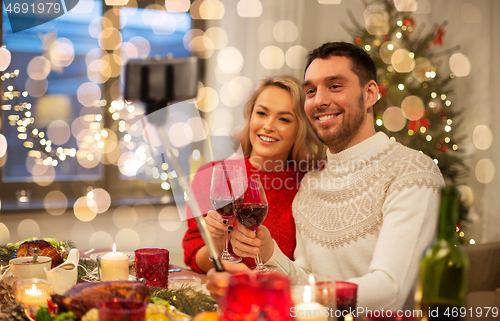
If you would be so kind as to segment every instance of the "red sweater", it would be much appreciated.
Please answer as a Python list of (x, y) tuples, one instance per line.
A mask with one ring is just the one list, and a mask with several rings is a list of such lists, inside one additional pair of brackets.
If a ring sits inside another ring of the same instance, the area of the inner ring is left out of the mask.
[[(306, 173), (289, 169), (279, 172), (269, 172), (259, 171), (252, 167), (248, 159), (244, 159), (247, 170), (247, 176), (258, 173), (264, 186), (268, 203), (268, 213), (263, 225), (268, 228), (272, 237), (284, 254), (293, 260), (293, 255), (296, 245), (296, 235), (295, 224), (292, 213), (292, 202), (298, 190), (300, 182)], [(199, 249), (204, 246), (204, 242), (198, 230), (196, 223), (194, 219), (188, 219), (188, 229), (183, 239), (184, 257), (185, 264), (195, 271), (203, 273), (197, 266), (195, 257)], [(208, 171), (205, 167), (203, 171), (198, 171), (195, 175), (191, 185), (194, 194), (203, 212), (213, 209), (210, 202), (211, 168)], [(253, 258), (243, 258), (243, 262), (251, 268), (255, 266), (255, 262)], [(188, 205), (186, 208), (186, 217), (192, 217), (192, 215)]]

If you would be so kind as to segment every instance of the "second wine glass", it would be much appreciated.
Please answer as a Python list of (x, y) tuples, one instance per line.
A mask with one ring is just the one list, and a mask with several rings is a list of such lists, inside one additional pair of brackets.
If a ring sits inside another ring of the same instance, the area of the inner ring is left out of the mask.
[[(210, 194), (210, 198), (213, 208), (227, 221), (234, 216), (234, 204), (239, 201), (243, 188), (241, 185), (243, 184), (243, 173), (242, 168), (238, 166), (226, 165), (215, 165), (213, 169)], [(222, 253), (219, 255), (222, 261), (237, 263), (242, 260), (240, 257), (232, 255), (228, 250), (228, 234), (226, 229), (224, 232), (224, 245)]]
[[(268, 209), (268, 204), (264, 188), (259, 176), (253, 175), (248, 178), (248, 186), (244, 194), (242, 201), (235, 203), (235, 216), (239, 223), (255, 232), (257, 232), (258, 227), (263, 223), (267, 215)], [(254, 271), (259, 272), (266, 272), (270, 271), (262, 262), (260, 255), (258, 254), (255, 259), (256, 265)]]

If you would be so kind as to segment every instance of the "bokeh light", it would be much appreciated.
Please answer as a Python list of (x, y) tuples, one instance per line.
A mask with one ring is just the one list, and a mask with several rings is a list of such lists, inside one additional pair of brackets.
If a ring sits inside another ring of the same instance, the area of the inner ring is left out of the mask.
[(397, 10), (400, 11), (412, 12), (417, 10), (418, 6), (417, 0), (394, 0), (394, 4)]
[(491, 130), (490, 129), (487, 125), (479, 125), (474, 129), (473, 136), (473, 141), (476, 148), (480, 150), (486, 150), (490, 148), (492, 144), (493, 139), (493, 135)]
[[(156, 221), (157, 215), (155, 207), (149, 202), (147, 201), (138, 201), (132, 208), (137, 212), (135, 213), (139, 213), (137, 222), (141, 224), (152, 224), (150, 223)], [(149, 185), (154, 185), (152, 184), (146, 184)], [(155, 186), (158, 184), (154, 184)]]
[(0, 244), (6, 244), (10, 242), (10, 232), (6, 225), (0, 222)]
[(468, 75), (469, 75), (471, 69), (471, 65), (469, 60), (464, 54), (460, 53), (455, 53), (450, 57), (449, 64), (451, 71), (458, 77), (464, 77)]
[(137, 36), (132, 38), (128, 41), (128, 42), (133, 45), (134, 45), (138, 52), (139, 59), (140, 58), (145, 58), (149, 55), (151, 48), (149, 41), (143, 37)]
[(281, 42), (293, 42), (297, 40), (298, 34), (298, 29), (296, 25), (293, 21), (287, 20), (281, 20), (276, 23), (273, 29), (273, 34), (276, 41)]
[(239, 16), (242, 17), (259, 17), (262, 13), (262, 5), (260, 1), (258, 0), (239, 0), (239, 1), (237, 5), (237, 11)]
[(216, 130), (221, 129), (231, 129), (233, 126), (234, 121), (234, 117), (233, 115), (229, 110), (225, 109), (216, 109), (209, 115), (208, 122), (211, 130), (215, 133)]
[(415, 61), (415, 66), (412, 71), (413, 76), (421, 83), (433, 78), (432, 76), (435, 75), (435, 69), (432, 64), (428, 59), (424, 58), (420, 57), (422, 58), (417, 58)]
[(68, 201), (67, 198), (64, 193), (61, 192), (56, 190), (54, 190), (47, 193), (47, 194), (44, 198), (44, 207), (46, 211), (52, 215), (57, 216), (61, 215), (62, 214), (66, 211), (68, 205)]
[(268, 20), (261, 23), (260, 24), (258, 28), (258, 37), (260, 42), (265, 43), (274, 43), (275, 41), (273, 33), (269, 31), (274, 29), (275, 22), (271, 20)]
[(469, 24), (473, 24), (480, 23), (482, 20), (481, 13), (477, 6), (469, 2), (465, 3), (461, 6), (461, 14), (464, 21)]
[(220, 50), (227, 46), (228, 41), (228, 37), (226, 32), (224, 29), (217, 27), (211, 27), (213, 28), (209, 28), (205, 33), (205, 36), (209, 38), (212, 42), (213, 45), (213, 49), (218, 50)]
[(103, 49), (104, 50), (113, 50), (119, 48), (122, 42), (122, 37), (121, 33), (118, 29), (114, 28), (104, 28), (100, 33), (98, 39), (99, 47)]
[(5, 48), (5, 46), (1, 46), (3, 47), (0, 47), (0, 71), (5, 71), (3, 70), (7, 69), (10, 64), (11, 60), (11, 55), (10, 51)]
[(233, 107), (237, 106), (242, 103), (245, 98), (245, 91), (243, 87), (238, 83), (234, 81), (226, 82), (222, 87), (220, 91), (220, 99), (226, 106)]
[(114, 210), (113, 215), (113, 222), (116, 227), (120, 229), (128, 228), (132, 228), (136, 225), (137, 221), (137, 214), (135, 210), (131, 207), (129, 206), (119, 206)]
[(229, 73), (238, 72), (242, 70), (243, 64), (243, 57), (241, 53), (237, 48), (233, 47), (226, 47), (220, 51), (217, 57), (218, 66), (224, 71)]
[(425, 111), (425, 107), (423, 101), (417, 96), (407, 96), (403, 101), (401, 107), (404, 116), (408, 119), (412, 121), (414, 121), (418, 120), (424, 115)]
[(218, 94), (215, 90), (210, 87), (203, 87), (198, 90), (198, 95), (196, 98), (196, 105), (198, 109), (204, 112), (209, 112), (213, 110), (218, 106), (219, 102), (219, 98)]
[(46, 92), (48, 87), (48, 83), (47, 79), (39, 80), (34, 80), (31, 78), (27, 78), (25, 84), (25, 88), (29, 95), (33, 97), (39, 97), (44, 96)]
[(391, 60), (392, 56), (395, 52), (401, 48), (397, 43), (390, 41), (386, 41), (381, 45), (380, 50), (380, 56), (383, 61), (387, 64), (391, 64)]
[(392, 55), (391, 60), (391, 62), (395, 70), (400, 73), (404, 73), (411, 72), (415, 66), (415, 62), (414, 58), (410, 56), (410, 52), (408, 50), (404, 49), (399, 49)]
[(280, 69), (283, 65), (285, 61), (285, 57), (283, 52), (279, 47), (275, 46), (267, 46), (261, 51), (260, 56), (260, 61), (262, 66), (267, 69), (271, 69), (273, 70)]
[(64, 144), (67, 142), (71, 135), (71, 130), (69, 125), (66, 121), (62, 120), (54, 120), (48, 125), (47, 130), (47, 135), (48, 139), (52, 141), (53, 144), (60, 145)]
[(466, 208), (468, 208), (473, 204), (474, 200), (474, 194), (472, 188), (466, 185), (460, 185), (456, 187), (459, 192), (460, 196), (460, 200)]
[(52, 64), (58, 67), (64, 67), (68, 66), (73, 62), (75, 54), (73, 44), (69, 39), (65, 38), (59, 38), (55, 41), (54, 41), (48, 49), (49, 53), (50, 61)]
[(92, 234), (92, 235), (89, 240), (89, 247), (97, 249), (111, 249), (114, 243), (113, 239), (110, 234), (104, 231), (97, 231)]
[(158, 215), (158, 220), (159, 224), (164, 230), (169, 231), (175, 231), (182, 227), (182, 221), (180, 221), (179, 215), (176, 208), (172, 206), (167, 206), (162, 209)]
[(49, 74), (51, 70), (51, 66), (50, 61), (46, 58), (42, 56), (37, 56), (33, 58), (32, 58), (27, 67), (27, 72), (29, 76), (30, 77), (35, 80), (41, 80), (46, 79), (46, 78)]
[(105, 190), (101, 188), (97, 188), (92, 190), (92, 191), (88, 193), (87, 197), (92, 198), (96, 204), (97, 208), (97, 213), (103, 213), (107, 211), (110, 207), (111, 203), (111, 197), (109, 193)]
[(388, 19), (385, 14), (384, 14), (380, 12), (376, 12), (369, 14), (367, 18), (365, 20), (365, 25), (368, 32), (373, 35), (383, 35), (388, 33), (389, 29)]
[(477, 180), (481, 183), (486, 184), (490, 183), (493, 179), (495, 175), (495, 167), (493, 162), (489, 159), (482, 159), (480, 160), (479, 160), (475, 167), (475, 175)]
[(18, 225), (17, 230), (18, 238), (22, 240), (23, 239), (31, 238), (35, 237), (39, 238), (41, 233), (40, 228), (38, 224), (35, 220), (29, 219), (23, 219)]
[(383, 114), (383, 122), (385, 127), (389, 130), (395, 132), (397, 132), (404, 128), (405, 125), (407, 120), (400, 108), (395, 106), (387, 108)]
[(188, 12), (190, 7), (190, 0), (166, 0), (165, 3), (166, 10), (170, 12)]
[(118, 160), (118, 166), (120, 173), (121, 173), (126, 176), (130, 177), (134, 177), (136, 174), (138, 169), (144, 164), (143, 162), (139, 157), (139, 156), (134, 153), (128, 152), (124, 152), (126, 153), (122, 153)]
[(190, 51), (198, 57), (203, 59), (207, 59), (211, 57), (213, 55), (214, 49), (214, 45), (212, 40), (208, 37), (204, 35), (200, 36), (198, 36), (194, 38), (190, 41), (189, 48)]
[(77, 91), (77, 97), (79, 102), (84, 106), (88, 107), (92, 107), (95, 101), (100, 100), (101, 96), (101, 91), (100, 87), (96, 84), (91, 82), (87, 82), (80, 85)]
[(33, 180), (37, 185), (42, 186), (47, 186), (53, 183), (54, 180), (56, 175), (55, 170), (53, 166), (44, 166), (47, 167), (47, 168), (44, 174), (40, 175), (35, 175), (38, 173), (34, 172), (32, 176)]
[(139, 248), (140, 242), (140, 238), (138, 234), (134, 230), (130, 229), (121, 229), (117, 234), (115, 238), (116, 246), (121, 250), (128, 250), (132, 251), (138, 248)]
[(286, 62), (288, 66), (294, 69), (303, 69), (305, 65), (305, 58), (308, 52), (308, 51), (305, 47), (298, 45), (289, 48), (286, 52), (285, 56)]
[(318, 0), (318, 3), (321, 4), (340, 4), (342, 0)]
[(199, 117), (194, 117), (189, 119), (186, 123), (187, 126), (189, 126), (192, 133), (192, 140), (193, 142), (200, 141), (206, 139), (206, 138), (209, 133), (209, 127), (207, 121)]
[(94, 200), (85, 196), (86, 197), (82, 197), (78, 198), (74, 204), (73, 208), (74, 214), (80, 221), (87, 222), (91, 221), (96, 217), (97, 213), (97, 205)]
[(177, 122), (172, 125), (168, 131), (168, 136), (171, 143), (174, 147), (181, 147), (186, 145), (192, 142), (193, 134), (190, 126), (183, 122)]
[(201, 18), (201, 19), (208, 20), (217, 20), (222, 19), (225, 13), (225, 9), (223, 4), (221, 1), (217, 0), (204, 0), (200, 5), (198, 11), (199, 9), (199, 14)]
[(7, 141), (5, 137), (5, 136), (0, 133), (0, 158), (4, 156), (6, 154), (7, 148)]

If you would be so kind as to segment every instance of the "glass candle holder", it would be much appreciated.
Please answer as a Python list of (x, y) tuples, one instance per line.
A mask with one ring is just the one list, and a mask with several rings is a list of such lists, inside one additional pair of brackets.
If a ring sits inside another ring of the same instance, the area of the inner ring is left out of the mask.
[(145, 321), (146, 317), (146, 304), (144, 301), (121, 299), (115, 299), (112, 301), (100, 302), (97, 306), (99, 313), (99, 321)]
[(26, 279), (18, 281), (16, 293), (16, 301), (26, 306), (31, 307), (37, 308), (43, 303), (47, 302), (47, 299), (50, 299), (52, 292), (53, 294), (51, 283), (50, 281), (43, 279), (33, 278), (31, 279)]
[(338, 321), (353, 320), (352, 316), (354, 311), (356, 311), (357, 291), (358, 285), (354, 283), (337, 281), (339, 282), (336, 282), (337, 308), (339, 310), (338, 314)]
[(291, 285), (292, 299), (294, 303), (295, 313), (298, 320), (312, 318), (312, 320), (335, 320), (336, 302), (336, 284), (332, 276), (317, 274), (309, 274), (291, 278)]
[(145, 249), (139, 249), (135, 251), (135, 264), (136, 274), (138, 279), (142, 278), (146, 279), (146, 286), (167, 287), (168, 285), (169, 254), (169, 251), (165, 249), (147, 248)]
[(171, 277), (169, 280), (169, 288), (172, 289), (178, 289), (184, 286), (189, 287), (191, 287), (193, 290), (200, 291), (202, 290), (201, 278), (194, 276), (177, 276), (175, 277)]
[(288, 277), (274, 273), (265, 273), (256, 275), (238, 274), (231, 277), (227, 295), (224, 302), (221, 302), (221, 321), (247, 321), (270, 320), (291, 320), (290, 312), (293, 305), (290, 294), (290, 287)]

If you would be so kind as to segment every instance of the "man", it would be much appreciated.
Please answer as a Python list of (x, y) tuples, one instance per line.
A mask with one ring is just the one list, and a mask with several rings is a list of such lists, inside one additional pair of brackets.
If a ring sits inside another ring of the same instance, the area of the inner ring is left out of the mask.
[(375, 133), (373, 106), (378, 101), (379, 92), (376, 80), (376, 69), (372, 60), (364, 50), (352, 44), (338, 42), (325, 44), (309, 53), (303, 85), (306, 94), (305, 111), (317, 135), (328, 147), (326, 168), (321, 171), (314, 171), (307, 173), (293, 202), (293, 211), (297, 232), (297, 245), (294, 255), (296, 261), (291, 261), (279, 250), (266, 228), (260, 228), (257, 235), (239, 224), (235, 228), (231, 242), (236, 255), (253, 257), (260, 252), (263, 262), (293, 276), (311, 272), (331, 275), (337, 280), (358, 283), (358, 308), (401, 310), (417, 278), (421, 256), (433, 239), (437, 223), (437, 211), (439, 204), (439, 191), (443, 184), (441, 173), (435, 163), (428, 157), (391, 140), (383, 132)]

